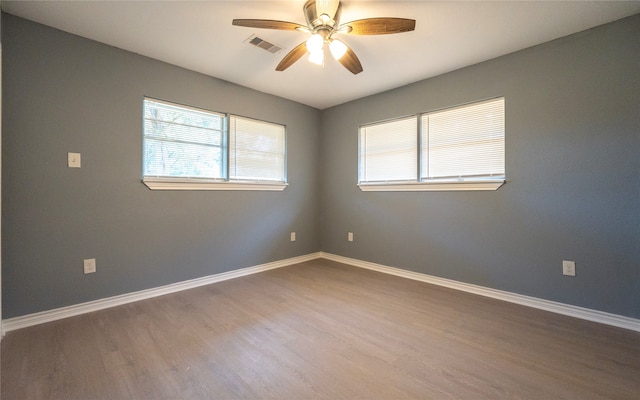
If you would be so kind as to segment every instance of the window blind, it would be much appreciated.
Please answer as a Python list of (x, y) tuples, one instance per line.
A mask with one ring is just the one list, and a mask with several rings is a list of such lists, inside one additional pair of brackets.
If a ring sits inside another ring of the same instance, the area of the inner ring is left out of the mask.
[(231, 116), (229, 130), (229, 177), (232, 180), (272, 181), (285, 182), (285, 126), (236, 116)]
[(416, 180), (417, 172), (417, 156), (418, 152), (417, 135), (417, 117), (413, 116), (373, 125), (364, 126), (360, 128), (360, 182), (379, 182)]
[(500, 98), (422, 115), (422, 139), (421, 180), (425, 181), (430, 179), (476, 177), (504, 177), (505, 135), (504, 98)]
[(143, 175), (151, 177), (184, 177), (218, 179), (224, 177), (224, 155), (223, 151), (224, 137), (224, 114), (201, 110), (194, 108), (178, 106), (151, 99), (144, 99), (144, 122)]

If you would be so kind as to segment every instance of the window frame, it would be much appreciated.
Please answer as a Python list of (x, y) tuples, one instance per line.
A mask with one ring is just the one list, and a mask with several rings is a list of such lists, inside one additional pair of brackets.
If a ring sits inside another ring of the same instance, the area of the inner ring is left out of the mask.
[[(494, 191), (501, 187), (506, 181), (506, 153), (504, 157), (505, 169), (504, 175), (494, 176), (469, 176), (457, 178), (434, 178), (423, 180), (422, 166), (424, 159), (422, 141), (424, 127), (422, 121), (424, 116), (441, 112), (480, 104), (502, 99), (504, 103), (503, 115), (505, 119), (503, 127), (506, 132), (506, 104), (504, 95), (477, 101), (415, 114), (392, 118), (372, 123), (363, 124), (358, 127), (358, 186), (361, 191)], [(403, 182), (393, 181), (363, 181), (362, 144), (363, 139), (362, 129), (371, 126), (405, 119), (415, 117), (417, 121), (416, 136), (418, 164), (416, 171), (415, 179)], [(506, 133), (503, 138), (506, 144)]]
[[(287, 134), (286, 125), (244, 116), (205, 109), (150, 97), (144, 95), (142, 105), (142, 162), (142, 183), (152, 190), (193, 190), (240, 191), (282, 191), (288, 186), (287, 177)], [(177, 177), (145, 175), (144, 155), (145, 149), (145, 105), (147, 100), (175, 107), (218, 115), (222, 116), (222, 142), (220, 146), (221, 150), (222, 178), (204, 178), (192, 176), (183, 176)], [(268, 180), (230, 179), (229, 168), (230, 148), (229, 143), (230, 121), (232, 117), (242, 118), (264, 123), (282, 126), (283, 142), (282, 154), (283, 162), (282, 181)]]

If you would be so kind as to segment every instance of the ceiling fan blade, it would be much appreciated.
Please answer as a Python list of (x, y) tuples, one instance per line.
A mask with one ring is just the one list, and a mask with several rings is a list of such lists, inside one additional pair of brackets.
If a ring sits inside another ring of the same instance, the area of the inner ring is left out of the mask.
[(349, 22), (341, 26), (339, 30), (341, 32), (356, 35), (371, 35), (392, 34), (413, 31), (415, 28), (416, 21), (412, 19), (385, 17), (379, 18), (368, 18)]
[(232, 22), (233, 25), (246, 27), (250, 27), (264, 29), (287, 30), (302, 30), (308, 33), (309, 29), (306, 26), (299, 24), (291, 22), (273, 20), (253, 19), (234, 19)]
[(307, 53), (306, 42), (303, 42), (288, 53), (276, 67), (276, 71), (283, 71), (289, 67)]
[(355, 75), (363, 71), (363, 68), (358, 58), (351, 48), (347, 46), (347, 49), (345, 53), (338, 61), (348, 70)]

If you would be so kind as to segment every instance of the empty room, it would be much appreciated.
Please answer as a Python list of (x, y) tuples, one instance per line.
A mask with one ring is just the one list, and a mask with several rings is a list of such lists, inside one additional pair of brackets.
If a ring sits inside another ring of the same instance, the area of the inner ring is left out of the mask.
[(640, 1), (538, 1), (470, 2), (329, 0), (234, 1), (1, 1), (1, 357), (0, 396), (7, 399), (640, 399)]

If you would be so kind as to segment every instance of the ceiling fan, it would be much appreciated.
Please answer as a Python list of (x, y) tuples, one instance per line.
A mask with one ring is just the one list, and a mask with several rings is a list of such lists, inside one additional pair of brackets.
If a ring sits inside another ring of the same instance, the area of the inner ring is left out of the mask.
[(276, 71), (283, 71), (289, 67), (307, 53), (309, 53), (309, 61), (319, 65), (324, 63), (324, 47), (328, 46), (333, 57), (352, 73), (357, 74), (363, 71), (360, 61), (352, 49), (341, 40), (333, 36), (341, 34), (366, 35), (395, 34), (414, 30), (416, 21), (412, 19), (385, 17), (360, 19), (340, 25), (340, 18), (342, 7), (341, 0), (308, 0), (302, 8), (307, 22), (306, 26), (297, 23), (273, 20), (255, 19), (236, 19), (232, 20), (232, 25), (265, 29), (286, 30), (296, 30), (311, 34), (308, 40), (300, 44), (288, 53), (276, 67)]

